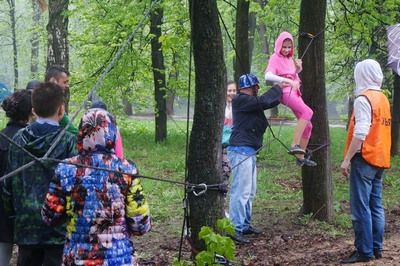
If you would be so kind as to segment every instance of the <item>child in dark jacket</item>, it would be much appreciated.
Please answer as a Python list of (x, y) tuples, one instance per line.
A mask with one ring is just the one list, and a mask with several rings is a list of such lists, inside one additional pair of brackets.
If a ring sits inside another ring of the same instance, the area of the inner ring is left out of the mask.
[[(15, 215), (14, 228), (14, 240), (18, 247), (18, 265), (60, 265), (65, 234), (65, 226), (49, 227), (42, 222), (40, 212), (48, 187), (53, 176), (55, 165), (45, 161), (41, 162), (36, 161), (23, 151), (17, 148), (9, 150), (8, 165), (9, 172), (15, 170), (28, 163), (34, 163), (30, 167), (7, 179), (5, 187)], [(32, 102), (33, 110), (37, 117), (36, 121), (16, 133), (13, 140), (32, 154), (39, 158), (44, 157), (62, 129), (58, 122), (64, 116), (64, 101), (63, 90), (57, 85), (50, 83), (42, 83), (39, 87), (34, 89), (32, 93)], [(75, 136), (66, 132), (50, 154), (50, 158), (63, 159), (75, 155)]]
[[(138, 173), (135, 165), (117, 157), (114, 152), (117, 130), (113, 117), (105, 109), (94, 108), (88, 110), (84, 115), (80, 123), (78, 137), (78, 156), (73, 157), (58, 165), (53, 181), (50, 185), (42, 211), (43, 221), (48, 224), (56, 224), (66, 216), (68, 222), (67, 229), (68, 230), (63, 255), (63, 265), (137, 265), (133, 244), (129, 237), (133, 235), (141, 235), (151, 229), (149, 209), (139, 178), (135, 177)], [(91, 167), (105, 168), (112, 171), (95, 169)]]
[[(6, 115), (9, 119), (6, 127), (0, 132), (11, 139), (15, 135), (17, 131), (27, 126), (29, 121), (32, 116), (31, 91), (23, 90), (15, 92), (4, 100), (1, 105), (4, 110)], [(5, 211), (1, 194), (0, 200), (0, 265), (8, 265), (12, 254), (13, 240), (13, 232), (12, 221), (10, 217), (10, 213)], [(0, 137), (0, 176), (6, 175), (8, 152), (10, 148), (10, 143), (5, 139), (7, 138)], [(0, 194), (3, 193), (2, 188), (2, 181), (0, 184)]]

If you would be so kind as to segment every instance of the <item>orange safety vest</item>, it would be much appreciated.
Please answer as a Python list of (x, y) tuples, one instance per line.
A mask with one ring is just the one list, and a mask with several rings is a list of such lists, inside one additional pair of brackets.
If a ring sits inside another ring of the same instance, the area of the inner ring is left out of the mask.
[[(371, 126), (368, 134), (361, 147), (361, 155), (365, 161), (374, 166), (380, 168), (390, 168), (391, 131), (391, 120), (390, 105), (388, 99), (381, 91), (375, 90), (366, 90), (357, 97), (363, 96), (367, 98), (371, 106)], [(353, 113), (349, 125), (345, 149), (345, 156), (353, 137), (355, 123), (354, 112)]]

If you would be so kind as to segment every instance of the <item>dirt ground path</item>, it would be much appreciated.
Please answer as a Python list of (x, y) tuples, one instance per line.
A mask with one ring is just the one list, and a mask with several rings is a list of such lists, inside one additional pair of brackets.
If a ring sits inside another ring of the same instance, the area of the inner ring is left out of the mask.
[[(326, 233), (317, 226), (312, 224), (306, 225), (296, 223), (294, 217), (287, 217), (287, 219), (282, 219), (282, 217), (272, 217), (267, 221), (263, 221), (264, 226), (259, 227), (263, 230), (263, 234), (251, 238), (251, 243), (246, 245), (236, 245), (236, 261), (229, 265), (256, 266), (266, 266), (271, 265), (275, 266), (286, 265), (341, 265), (340, 261), (347, 256), (354, 250), (352, 230), (348, 230), (347, 236), (333, 236)], [(179, 237), (171, 237), (174, 233), (170, 232), (161, 226), (156, 225), (152, 233), (135, 240), (137, 249), (141, 258), (141, 265), (171, 265), (173, 258), (178, 258), (179, 242)], [(366, 263), (352, 264), (357, 265), (400, 265), (400, 209), (390, 211), (387, 215), (386, 220), (385, 236), (383, 254), (383, 258)], [(187, 260), (190, 256), (188, 244), (184, 244), (182, 258)], [(262, 224), (259, 219), (257, 224)]]
[[(260, 236), (251, 237), (251, 244), (236, 246), (236, 260), (229, 265), (236, 266), (267, 266), (300, 265), (304, 266), (313, 265), (341, 265), (340, 261), (354, 250), (352, 230), (348, 230), (348, 236), (333, 236), (324, 232), (321, 228), (312, 224), (305, 225), (296, 223), (292, 216), (282, 220), (282, 217), (271, 216), (270, 220), (264, 222), (264, 226), (259, 227), (264, 231)], [(151, 233), (134, 239), (135, 246), (138, 251), (140, 265), (158, 265), (163, 266), (172, 265), (173, 259), (178, 257), (179, 245), (179, 225), (181, 221), (177, 221), (173, 224), (169, 223), (155, 224)], [(352, 264), (356, 266), (365, 265), (400, 265), (400, 208), (387, 213), (386, 222), (383, 258), (366, 263)], [(184, 243), (182, 253), (182, 259), (186, 260), (190, 258), (189, 244)], [(11, 266), (16, 265), (16, 259), (17, 249), (15, 248)], [(262, 224), (259, 219), (257, 224)]]
[[(349, 237), (339, 237), (341, 238), (328, 237), (318, 234), (314, 235), (306, 234), (296, 234), (292, 235), (288, 234), (281, 235), (277, 234), (271, 238), (263, 236), (255, 238), (250, 245), (237, 247), (241, 265), (297, 265), (341, 265), (340, 261), (351, 253), (354, 248), (353, 243), (353, 239)], [(400, 234), (398, 233), (386, 237), (384, 243), (383, 258), (366, 263), (352, 264), (355, 265), (400, 265)]]
[[(272, 232), (266, 232), (259, 236), (251, 238), (251, 244), (238, 246), (237, 247), (236, 261), (230, 265), (255, 266), (267, 266), (271, 265), (275, 266), (288, 265), (341, 265), (340, 261), (351, 253), (354, 249), (352, 237), (331, 237), (321, 234), (313, 234), (302, 230), (283, 233), (279, 230)], [(136, 246), (140, 251), (141, 265), (171, 265), (173, 258), (178, 258), (179, 239), (170, 238), (162, 232), (155, 232), (152, 238), (150, 234), (140, 239)], [(384, 243), (383, 258), (366, 263), (352, 264), (357, 266), (362, 265), (400, 265), (400, 233), (386, 235)], [(187, 244), (183, 248), (182, 259), (188, 259), (190, 255)]]

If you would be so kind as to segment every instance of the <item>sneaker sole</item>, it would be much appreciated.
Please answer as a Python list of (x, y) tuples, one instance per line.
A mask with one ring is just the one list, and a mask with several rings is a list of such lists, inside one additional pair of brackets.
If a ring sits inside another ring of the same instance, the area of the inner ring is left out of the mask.
[(306, 154), (305, 151), (296, 150), (294, 151), (288, 151), (288, 154), (293, 155), (297, 155), (295, 154), (301, 155), (305, 155)]

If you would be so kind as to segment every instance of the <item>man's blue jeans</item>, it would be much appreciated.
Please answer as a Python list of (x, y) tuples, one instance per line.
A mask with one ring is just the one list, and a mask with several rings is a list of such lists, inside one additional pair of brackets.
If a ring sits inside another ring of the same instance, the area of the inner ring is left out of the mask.
[(373, 251), (376, 250), (382, 251), (383, 238), (385, 221), (384, 210), (382, 204), (382, 189), (383, 169), (377, 168), (372, 166), (365, 161), (360, 154), (356, 154), (351, 161), (350, 188), (350, 201), (351, 215), (355, 237), (355, 246), (360, 255), (367, 257), (373, 257)]
[(252, 203), (256, 193), (256, 155), (247, 155), (228, 150), (228, 155), (232, 169), (233, 177), (230, 192), (229, 217), (235, 226), (236, 232), (241, 233), (249, 228), (251, 220)]

